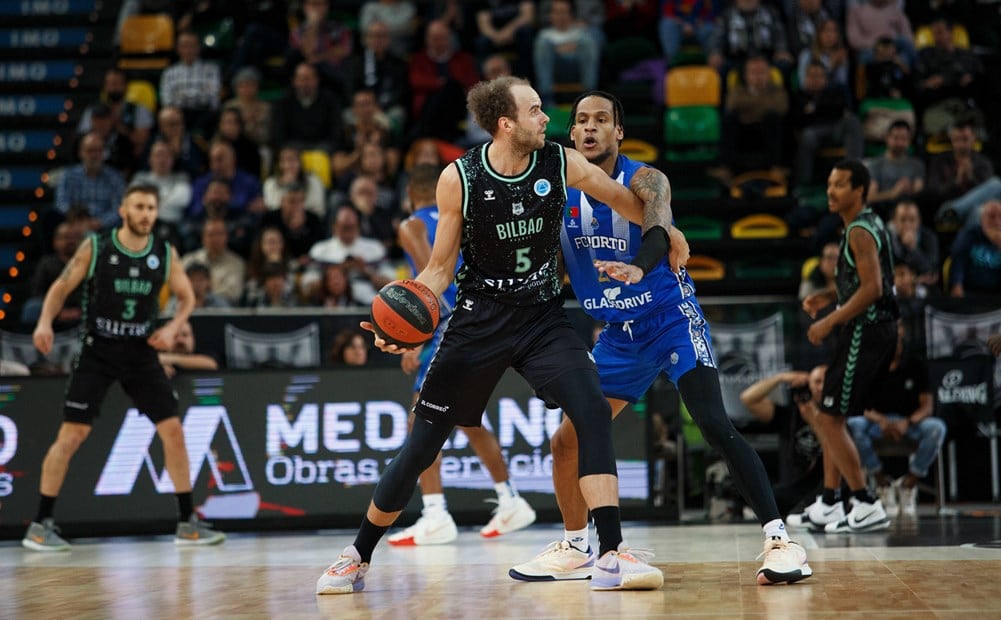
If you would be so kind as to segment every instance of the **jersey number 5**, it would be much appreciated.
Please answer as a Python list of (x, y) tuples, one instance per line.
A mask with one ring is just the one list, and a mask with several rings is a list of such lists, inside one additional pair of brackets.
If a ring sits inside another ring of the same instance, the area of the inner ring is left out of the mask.
[(516, 264), (514, 271), (517, 273), (523, 273), (527, 272), (531, 269), (532, 265), (531, 261), (527, 254), (530, 252), (531, 247), (523, 247), (515, 250)]

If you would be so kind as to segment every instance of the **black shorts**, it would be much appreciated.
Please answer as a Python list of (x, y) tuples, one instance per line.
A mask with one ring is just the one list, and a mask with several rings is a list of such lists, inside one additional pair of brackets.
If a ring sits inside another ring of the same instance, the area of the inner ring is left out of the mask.
[(484, 410), (491, 394), (507, 368), (513, 368), (523, 376), (535, 390), (544, 392), (544, 386), (563, 373), (584, 369), (591, 369), (595, 374), (581, 373), (591, 380), (597, 380), (597, 370), (588, 348), (567, 320), (560, 297), (540, 305), (522, 307), (506, 305), (484, 297), (465, 296), (454, 312), (439, 348), (431, 364), (414, 409), (415, 413), (431, 422), (463, 426), (480, 426)]
[(155, 423), (177, 415), (178, 403), (177, 395), (158, 360), (157, 352), (143, 340), (113, 340), (87, 335), (69, 378), (64, 406), (64, 420), (89, 425), (99, 415), (101, 405), (112, 383), (119, 381), (137, 409)]
[(850, 325), (842, 327), (838, 336), (832, 362), (826, 372), (820, 407), (826, 413), (842, 416), (861, 415), (871, 402), (874, 390), (885, 376), (895, 353), (897, 338), (896, 322), (889, 321), (868, 325)]

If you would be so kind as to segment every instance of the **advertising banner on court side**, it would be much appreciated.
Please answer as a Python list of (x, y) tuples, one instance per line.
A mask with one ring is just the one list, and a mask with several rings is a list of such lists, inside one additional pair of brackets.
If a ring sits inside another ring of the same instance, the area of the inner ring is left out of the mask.
[[(329, 516), (331, 525), (355, 521), (364, 512), (379, 476), (406, 439), (412, 380), (397, 370), (345, 369), (316, 371), (230, 372), (180, 375), (176, 381), (197, 507), (207, 519), (291, 519)], [(162, 449), (154, 427), (116, 386), (111, 389), (91, 434), (72, 461), (56, 509), (57, 520), (64, 524), (161, 521), (174, 517), (173, 484), (165, 469)], [(37, 507), (40, 469), (61, 422), (65, 378), (27, 377), (0, 381), (0, 527), (18, 526), (32, 520)], [(483, 420), (498, 438), (512, 481), (536, 509), (554, 510), (549, 441), (562, 419), (560, 410), (548, 410), (522, 378), (510, 371), (493, 393)], [(457, 513), (491, 511), (484, 501), (495, 497), (493, 482), (461, 432), (456, 432), (444, 446), (441, 472), (450, 508)], [(644, 421), (627, 411), (614, 424), (623, 508), (647, 505), (647, 471)], [(418, 498), (409, 507), (419, 509)]]

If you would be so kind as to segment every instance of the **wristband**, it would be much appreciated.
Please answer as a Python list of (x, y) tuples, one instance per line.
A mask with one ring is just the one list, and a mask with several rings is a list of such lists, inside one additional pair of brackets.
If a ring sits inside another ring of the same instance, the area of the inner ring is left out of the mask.
[(646, 231), (642, 236), (642, 242), (638, 252), (630, 264), (638, 267), (643, 271), (644, 275), (648, 274), (659, 262), (665, 258), (670, 249), (670, 240), (667, 232), (662, 226), (655, 226)]

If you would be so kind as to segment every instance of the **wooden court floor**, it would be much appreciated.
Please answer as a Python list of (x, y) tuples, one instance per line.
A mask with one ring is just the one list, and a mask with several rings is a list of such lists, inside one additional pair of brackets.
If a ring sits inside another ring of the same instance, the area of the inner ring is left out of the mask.
[(379, 544), (363, 593), (319, 597), (314, 594), (315, 579), (353, 538), (353, 532), (342, 530), (307, 533), (234, 534), (220, 547), (179, 550), (168, 537), (79, 539), (69, 553), (39, 554), (21, 549), (16, 541), (0, 542), (0, 619), (51, 619), (312, 618), (472, 618), (753, 618), (786, 619), (813, 618), (946, 618), (1001, 618), (1001, 518), (930, 517), (909, 523), (897, 522), (888, 532), (862, 535), (797, 534), (793, 537), (807, 547), (814, 576), (795, 585), (762, 587), (754, 583), (761, 545), (760, 529), (754, 524), (673, 526), (626, 524), (623, 534), (632, 546), (653, 549), (666, 578), (663, 590), (648, 592), (591, 592), (586, 581), (523, 584), (507, 577), (508, 567), (526, 561), (563, 531), (543, 524), (493, 540), (482, 540), (474, 528), (461, 528), (459, 540), (452, 545), (401, 549)]

